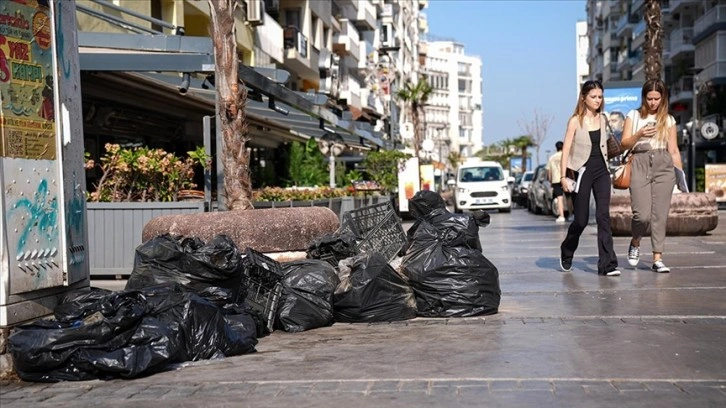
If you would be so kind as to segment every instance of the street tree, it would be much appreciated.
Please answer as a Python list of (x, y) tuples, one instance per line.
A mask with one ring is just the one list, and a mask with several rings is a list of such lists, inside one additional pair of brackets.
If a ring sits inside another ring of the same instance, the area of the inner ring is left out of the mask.
[(645, 35), (644, 54), (644, 69), (646, 80), (656, 80), (661, 79), (663, 43), (662, 45), (663, 30), (661, 22), (661, 0), (646, 0), (645, 5), (644, 19), (647, 26)]
[(539, 165), (539, 155), (540, 149), (548, 133), (550, 127), (555, 116), (544, 114), (537, 109), (534, 109), (532, 118), (528, 120), (524, 119), (518, 122), (521, 130), (530, 137), (536, 152), (536, 165)]
[(223, 143), (221, 151), (225, 194), (225, 205), (228, 210), (237, 210), (252, 209), (252, 197), (251, 178), (247, 145), (250, 139), (248, 131), (245, 111), (247, 96), (247, 88), (239, 79), (238, 70), (239, 60), (236, 43), (234, 9), (239, 3), (235, 0), (208, 0), (211, 18), (210, 30), (214, 47), (215, 73), (215, 87), (217, 94), (217, 106)]
[(424, 113), (424, 106), (433, 90), (426, 80), (422, 79), (415, 83), (407, 81), (402, 88), (398, 90), (396, 97), (407, 105), (410, 111), (414, 130), (414, 156), (419, 158), (419, 151), (425, 130), (421, 120)]
[(529, 147), (535, 147), (536, 145), (532, 139), (532, 137), (528, 135), (522, 135), (513, 140), (511, 145), (515, 147), (519, 151), (521, 155), (522, 165), (522, 172), (525, 172), (527, 170), (526, 165), (528, 156), (527, 151)]

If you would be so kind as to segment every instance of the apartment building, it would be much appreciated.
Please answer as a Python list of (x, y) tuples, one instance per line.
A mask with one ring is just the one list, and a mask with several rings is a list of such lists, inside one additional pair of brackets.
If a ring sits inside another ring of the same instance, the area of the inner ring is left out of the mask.
[[(393, 97), (397, 86), (407, 80), (415, 80), (419, 69), (419, 32), (426, 29), (425, 0), (237, 0), (235, 14), (237, 50), (240, 58), (240, 78), (248, 87), (247, 116), (253, 167), (280, 163), (280, 147), (291, 141), (305, 141), (332, 132), (341, 135), (346, 146), (344, 154), (355, 162), (369, 149), (390, 148), (399, 143), (402, 103)], [(209, 28), (211, 14), (207, 0), (77, 0), (80, 43), (86, 147), (95, 158), (101, 155), (106, 142), (156, 146), (183, 153), (202, 142), (202, 136), (214, 123), (205, 125), (204, 118), (214, 115), (214, 65)], [(270, 174), (269, 168), (252, 174)]]
[[(682, 151), (686, 157), (695, 104), (699, 122), (712, 121), (722, 130), (716, 138), (708, 140), (696, 132), (695, 143), (695, 166), (702, 169), (705, 163), (726, 163), (726, 0), (661, 0), (663, 36), (663, 70), (662, 77), (669, 89), (670, 110), (679, 125), (679, 142)], [(643, 16), (646, 0), (588, 0), (586, 5), (589, 48), (587, 59), (589, 67), (589, 78), (602, 80), (605, 86), (618, 81), (632, 81), (637, 87), (645, 80), (643, 47), (645, 43), (646, 25)]]
[(579, 95), (581, 84), (588, 80), (590, 72), (588, 62), (589, 45), (588, 30), (588, 25), (586, 21), (578, 21), (576, 24), (576, 69), (577, 75), (575, 91), (575, 95)]
[(427, 79), (433, 90), (425, 106), (426, 138), (434, 141), (436, 159), (445, 162), (449, 152), (459, 152), (465, 157), (471, 157), (482, 148), (482, 78), (481, 73), (482, 63), (479, 57), (466, 54), (464, 45), (453, 41), (433, 41), (427, 43), (426, 67)]

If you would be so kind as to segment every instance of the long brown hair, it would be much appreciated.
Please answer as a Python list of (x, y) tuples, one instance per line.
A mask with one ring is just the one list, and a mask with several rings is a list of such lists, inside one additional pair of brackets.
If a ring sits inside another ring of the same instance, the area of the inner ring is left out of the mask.
[(661, 100), (656, 112), (656, 134), (655, 136), (656, 140), (663, 142), (667, 140), (668, 135), (667, 132), (669, 115), (668, 110), (669, 103), (667, 89), (663, 81), (656, 79), (646, 80), (642, 88), (641, 97), (641, 105), (638, 111), (641, 117), (644, 118), (648, 116), (649, 110), (646, 99), (648, 93), (652, 91), (658, 92), (661, 96)]
[[(572, 116), (577, 117), (581, 127), (583, 126), (583, 120), (586, 110), (584, 100), (591, 90), (596, 89), (604, 90), (603, 86), (601, 82), (597, 80), (589, 80), (584, 82), (581, 89), (576, 107)], [(604, 100), (597, 112), (599, 115), (604, 107), (604, 106)]]

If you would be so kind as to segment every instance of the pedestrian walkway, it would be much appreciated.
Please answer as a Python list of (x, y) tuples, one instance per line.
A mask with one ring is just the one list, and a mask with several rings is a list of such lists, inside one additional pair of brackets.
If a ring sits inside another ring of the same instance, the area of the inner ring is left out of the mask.
[(649, 241), (644, 238), (640, 269), (629, 268), (626, 258), (628, 238), (617, 237), (615, 243), (623, 274), (617, 278), (598, 276), (595, 224), (585, 230), (570, 273), (559, 272), (559, 245), (569, 224), (556, 224), (551, 217), (533, 215), (519, 208), (508, 214), (492, 213), (491, 225), (480, 231), (484, 254), (499, 268), (502, 297), (499, 315), (459, 319), (423, 319), (383, 324), (339, 324), (298, 334), (278, 332), (260, 340), (257, 354), (187, 364), (182, 368), (140, 379), (49, 384), (3, 384), (0, 399), (2, 408), (47, 406), (102, 407), (241, 407), (424, 407), (480, 406), (497, 407), (726, 407), (726, 213), (721, 212), (718, 228), (708, 237), (668, 237), (665, 258), (673, 272), (659, 275), (650, 271)]

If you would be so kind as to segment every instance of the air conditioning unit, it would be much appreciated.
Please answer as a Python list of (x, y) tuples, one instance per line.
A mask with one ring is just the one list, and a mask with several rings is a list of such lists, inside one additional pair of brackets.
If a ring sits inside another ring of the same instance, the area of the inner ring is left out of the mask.
[(247, 23), (253, 26), (258, 26), (264, 24), (265, 6), (264, 0), (246, 0), (246, 19)]

